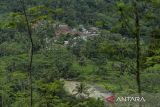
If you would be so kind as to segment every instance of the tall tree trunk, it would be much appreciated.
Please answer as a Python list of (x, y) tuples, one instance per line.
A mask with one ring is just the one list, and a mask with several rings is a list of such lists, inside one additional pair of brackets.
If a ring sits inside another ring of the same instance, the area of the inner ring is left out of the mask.
[(29, 76), (30, 92), (30, 107), (34, 106), (33, 105), (33, 97), (32, 82), (32, 68), (33, 54), (33, 45), (32, 32), (29, 21), (27, 15), (25, 5), (24, 0), (20, 0), (22, 7), (24, 16), (25, 16), (26, 25), (27, 27), (28, 35), (30, 42), (29, 58), (29, 64), (28, 68)]
[[(134, 6), (134, 10), (135, 18), (135, 29), (136, 43), (136, 50), (137, 48), (136, 53), (137, 53), (136, 62), (137, 65), (135, 66), (137, 67), (136, 74), (136, 78), (138, 90), (139, 97), (141, 97), (141, 88), (140, 73), (140, 28), (139, 17), (138, 4), (138, 0), (134, 0), (134, 4), (133, 2)], [(142, 107), (141, 102), (139, 102), (139, 107)]]
[(1, 106), (3, 107), (3, 102), (4, 104), (3, 97), (3, 92), (4, 94), (3, 90), (3, 86), (4, 84), (2, 82), (2, 88), (1, 101)]

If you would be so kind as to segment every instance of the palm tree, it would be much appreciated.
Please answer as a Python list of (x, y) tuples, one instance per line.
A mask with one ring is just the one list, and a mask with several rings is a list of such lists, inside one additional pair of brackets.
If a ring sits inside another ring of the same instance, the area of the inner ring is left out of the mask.
[(75, 89), (72, 91), (76, 93), (74, 95), (80, 98), (85, 98), (89, 97), (89, 89), (88, 91), (89, 88), (86, 84), (81, 82), (82, 83), (76, 84), (76, 85)]

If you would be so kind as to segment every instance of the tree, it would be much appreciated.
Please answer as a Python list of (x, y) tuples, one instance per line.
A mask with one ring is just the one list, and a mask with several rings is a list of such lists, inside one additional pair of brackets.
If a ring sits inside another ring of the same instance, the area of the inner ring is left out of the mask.
[(28, 31), (28, 35), (30, 42), (29, 58), (29, 63), (28, 70), (29, 74), (30, 88), (30, 107), (34, 106), (33, 105), (33, 97), (32, 82), (32, 68), (33, 54), (33, 45), (32, 32), (30, 24), (28, 18), (26, 11), (26, 7), (24, 1), (25, 0), (20, 0), (23, 11), (22, 9), (23, 13), (24, 17), (25, 15), (27, 29)]
[[(140, 70), (140, 16), (139, 5), (138, 7), (139, 0), (134, 0), (133, 3), (133, 11), (134, 19), (133, 17), (134, 23), (134, 27), (131, 27), (126, 21), (126, 19), (129, 19), (129, 17), (125, 17), (123, 12), (122, 7), (124, 7), (124, 5), (125, 4), (121, 3), (119, 10), (120, 8), (121, 15), (127, 27), (131, 34), (133, 34), (136, 40), (136, 79), (137, 85), (139, 96), (140, 98), (141, 96), (141, 85)], [(139, 105), (140, 107), (142, 106), (140, 101)]]
[(75, 91), (75, 95), (80, 98), (82, 99), (83, 98), (87, 98), (89, 96), (89, 92), (88, 91), (89, 87), (84, 83), (79, 83), (81, 84), (77, 84), (77, 85), (73, 91), (74, 93)]
[[(136, 78), (138, 89), (139, 96), (141, 99), (141, 83), (140, 79), (141, 81), (140, 76), (140, 30), (139, 15), (138, 0), (135, 0), (133, 3), (134, 8), (135, 22), (135, 30), (136, 44), (136, 54), (137, 52), (136, 61), (136, 65), (137, 63), (136, 68), (137, 66), (136, 74)], [(141, 102), (139, 102), (139, 107), (142, 107)]]

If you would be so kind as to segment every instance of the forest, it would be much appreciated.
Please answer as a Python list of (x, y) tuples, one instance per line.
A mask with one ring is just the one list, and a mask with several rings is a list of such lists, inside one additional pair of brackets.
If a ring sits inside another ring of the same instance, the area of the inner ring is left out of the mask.
[[(160, 0), (0, 0), (0, 107), (160, 107), (160, 24)], [(135, 99), (140, 98), (140, 100)]]

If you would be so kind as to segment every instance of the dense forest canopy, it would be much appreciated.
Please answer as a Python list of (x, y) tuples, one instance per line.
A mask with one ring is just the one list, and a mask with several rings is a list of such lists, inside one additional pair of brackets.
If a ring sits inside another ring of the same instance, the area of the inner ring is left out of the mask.
[[(145, 106), (150, 107), (159, 107), (160, 91), (160, 18), (160, 0), (0, 0), (0, 83), (0, 103), (1, 107), (108, 107), (112, 106), (121, 107), (135, 107), (139, 104), (139, 107)], [(148, 101), (144, 103), (135, 102), (129, 102), (125, 103), (117, 102), (113, 103), (106, 100), (105, 95), (109, 95), (109, 92), (116, 96), (122, 96), (137, 95), (140, 97), (145, 96), (143, 97)], [(95, 92), (88, 92), (92, 88), (96, 91), (103, 90), (104, 99), (98, 98), (91, 94)], [(68, 88), (70, 91), (75, 84), (75, 89), (72, 90), (74, 94), (69, 93)]]

